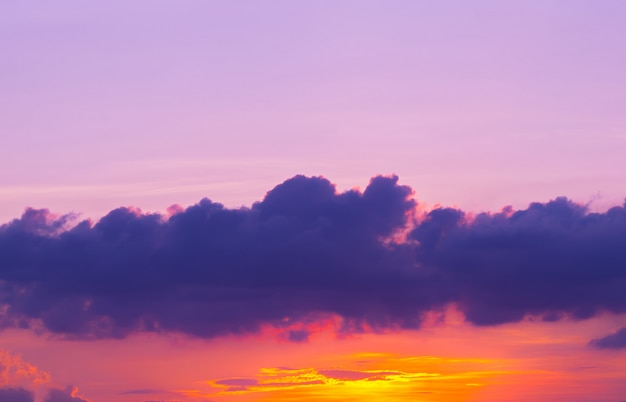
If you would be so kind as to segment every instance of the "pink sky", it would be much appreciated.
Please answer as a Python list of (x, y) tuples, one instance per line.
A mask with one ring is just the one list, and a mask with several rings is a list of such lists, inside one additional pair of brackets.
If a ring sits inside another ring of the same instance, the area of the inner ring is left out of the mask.
[(163, 210), (172, 203), (191, 204), (205, 196), (234, 207), (259, 200), (270, 187), (295, 174), (325, 175), (344, 189), (365, 185), (373, 175), (397, 173), (403, 182), (415, 188), (419, 199), (430, 204), (458, 205), (471, 210), (496, 210), (508, 203), (518, 207), (563, 195), (604, 208), (622, 202), (625, 179), (622, 157), (626, 151), (625, 83), (624, 4), (619, 1), (561, 1), (442, 3), (388, 2), (215, 2), (191, 1), (175, 5), (165, 1), (108, 2), (104, 6), (69, 0), (61, 6), (38, 2), (9, 2), (0, 6), (3, 34), (0, 39), (5, 61), (0, 67), (2, 150), (0, 185), (1, 221), (19, 216), (26, 206), (46, 207), (59, 212), (76, 211), (95, 218), (120, 205), (135, 205), (148, 210)]
[[(606, 0), (429, 2), (405, 1), (163, 1), (52, 2), (34, 1), (0, 1), (0, 225), (20, 217), (27, 207), (45, 208), (56, 214), (76, 213), (94, 222), (119, 206), (135, 206), (146, 212), (163, 212), (173, 203), (186, 207), (206, 197), (229, 208), (252, 205), (278, 184), (298, 174), (327, 177), (342, 192), (355, 188), (364, 190), (373, 176), (397, 174), (400, 184), (412, 187), (420, 213), (439, 206), (454, 206), (471, 214), (512, 205), (516, 211), (563, 196), (600, 213), (624, 203), (626, 192), (626, 1)], [(269, 326), (257, 334), (200, 339), (175, 332), (160, 335), (139, 333), (120, 340), (69, 341), (42, 331), (9, 328), (0, 331), (0, 387), (24, 387), (35, 391), (36, 402), (45, 402), (45, 389), (56, 388), (95, 402), (141, 402), (151, 400), (184, 401), (318, 400), (349, 390), (343, 398), (421, 398), (425, 401), (612, 401), (626, 399), (624, 350), (596, 350), (587, 343), (626, 326), (624, 315), (612, 311), (581, 321), (538, 322), (536, 317), (492, 327), (473, 326), (456, 311), (440, 323), (434, 320), (420, 330), (394, 329), (337, 339), (331, 324), (313, 335), (308, 343), (286, 342)]]

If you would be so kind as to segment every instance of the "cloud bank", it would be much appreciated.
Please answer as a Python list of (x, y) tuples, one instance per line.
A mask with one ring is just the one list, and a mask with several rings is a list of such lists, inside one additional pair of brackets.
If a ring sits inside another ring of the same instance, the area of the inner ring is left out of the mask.
[[(399, 185), (397, 177), (374, 177), (365, 190), (339, 193), (326, 178), (297, 176), (275, 187), (260, 201), (249, 208), (229, 209), (207, 199), (167, 217), (127, 208), (117, 208), (94, 224), (86, 220), (75, 224), (70, 216), (54, 216), (46, 210), (27, 209), (22, 217), (0, 227), (0, 326), (40, 329), (74, 338), (124, 337), (135, 331), (177, 331), (200, 337), (253, 333), (266, 325), (282, 328), (328, 315), (342, 317), (341, 332), (411, 328), (419, 328), (424, 313), (454, 303), (463, 311), (468, 321), (479, 326), (519, 321), (530, 313), (554, 321), (565, 317), (584, 319), (603, 311), (619, 313), (626, 311), (626, 208), (617, 206), (604, 213), (588, 213), (585, 207), (563, 198), (531, 205), (526, 209), (473, 216), (454, 208), (438, 208), (419, 216), (411, 187)], [(304, 342), (309, 336), (307, 330), (291, 328), (285, 338)]]

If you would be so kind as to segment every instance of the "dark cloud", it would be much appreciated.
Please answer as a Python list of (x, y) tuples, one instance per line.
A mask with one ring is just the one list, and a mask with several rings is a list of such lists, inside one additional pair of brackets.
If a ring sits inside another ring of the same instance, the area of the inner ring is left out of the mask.
[[(42, 325), (53, 333), (76, 338), (123, 337), (134, 331), (179, 331), (200, 337), (252, 333), (267, 323), (283, 329), (282, 336), (292, 341), (307, 341), (311, 331), (288, 325), (331, 314), (343, 317), (342, 332), (397, 328), (419, 328), (422, 313), (456, 302), (473, 324), (488, 325), (516, 321), (531, 313), (551, 322), (565, 317), (586, 318), (601, 310), (623, 312), (626, 306), (626, 211), (620, 206), (601, 214), (587, 212), (585, 208), (562, 198), (544, 204), (534, 203), (524, 210), (479, 215), (471, 219), (462, 211), (446, 207), (433, 210), (417, 222), (412, 222), (416, 205), (409, 187), (398, 185), (396, 177), (375, 177), (364, 191), (338, 192), (325, 178), (297, 176), (272, 189), (263, 200), (248, 208), (230, 209), (206, 199), (168, 218), (155, 214), (142, 214), (126, 207), (112, 211), (95, 224), (85, 221), (68, 229), (72, 216), (55, 217), (44, 210), (27, 210), (21, 218), (0, 227), (0, 326), (8, 327)], [(408, 234), (407, 242), (396, 240)]]
[(75, 395), (74, 389), (71, 386), (63, 390), (54, 388), (49, 390), (48, 395), (44, 402), (90, 402), (87, 400)]
[(34, 402), (34, 397), (33, 393), (23, 388), (18, 388), (4, 387), (0, 389), (0, 402)]
[(487, 325), (518, 321), (528, 314), (542, 315), (546, 321), (555, 321), (562, 317), (589, 318), (602, 309), (617, 313), (626, 312), (626, 210), (622, 207), (615, 207), (605, 213), (587, 213), (586, 208), (561, 197), (545, 204), (533, 203), (528, 209), (514, 212), (509, 209), (497, 214), (480, 214), (468, 223), (462, 211), (445, 209), (432, 211), (426, 220), (413, 231), (412, 237), (420, 242), (418, 259), (425, 265), (433, 267), (447, 278), (446, 288), (451, 290), (469, 321), (479, 325)]
[[(44, 211), (28, 210), (23, 216), (0, 229), (0, 279), (5, 280), (0, 298), (9, 307), (3, 321), (6, 326), (26, 325), (34, 319), (41, 321), (50, 332), (79, 337), (122, 337), (135, 330), (174, 330), (205, 337), (254, 332), (264, 323), (295, 321), (313, 312), (335, 313), (349, 320), (375, 327), (386, 327), (392, 324), (417, 326), (419, 309), (429, 308), (430, 299), (419, 295), (403, 278), (422, 275), (415, 271), (412, 253), (407, 247), (383, 244), (382, 240), (402, 228), (414, 206), (409, 188), (397, 185), (397, 178), (375, 177), (363, 193), (353, 191), (337, 194), (333, 185), (325, 179), (297, 176), (274, 188), (263, 200), (249, 208), (227, 209), (206, 199), (167, 220), (159, 215), (142, 215), (123, 207), (111, 212), (94, 225), (84, 221), (69, 230), (60, 230), (67, 218), (54, 219)], [(303, 333), (293, 333), (294, 339), (304, 340)]]
[(622, 328), (614, 333), (600, 338), (594, 339), (589, 342), (594, 347), (602, 349), (617, 349), (626, 348), (626, 328)]

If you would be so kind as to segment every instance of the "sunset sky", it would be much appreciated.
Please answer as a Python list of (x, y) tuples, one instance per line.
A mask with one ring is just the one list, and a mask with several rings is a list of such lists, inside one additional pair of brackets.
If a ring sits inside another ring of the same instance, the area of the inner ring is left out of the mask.
[(0, 0), (0, 402), (401, 401), (529, 401), (618, 402), (626, 399), (626, 1), (499, 1), (291, 1), (52, 1)]

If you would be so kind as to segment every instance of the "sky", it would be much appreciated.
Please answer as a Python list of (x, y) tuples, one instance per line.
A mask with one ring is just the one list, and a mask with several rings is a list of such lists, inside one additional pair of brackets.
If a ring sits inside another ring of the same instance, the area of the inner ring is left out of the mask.
[(626, 171), (623, 157), (626, 153), (626, 3), (622, 1), (265, 1), (107, 1), (99, 4), (74, 0), (58, 2), (0, 0), (0, 402), (157, 402), (318, 400), (449, 401), (626, 401)]

